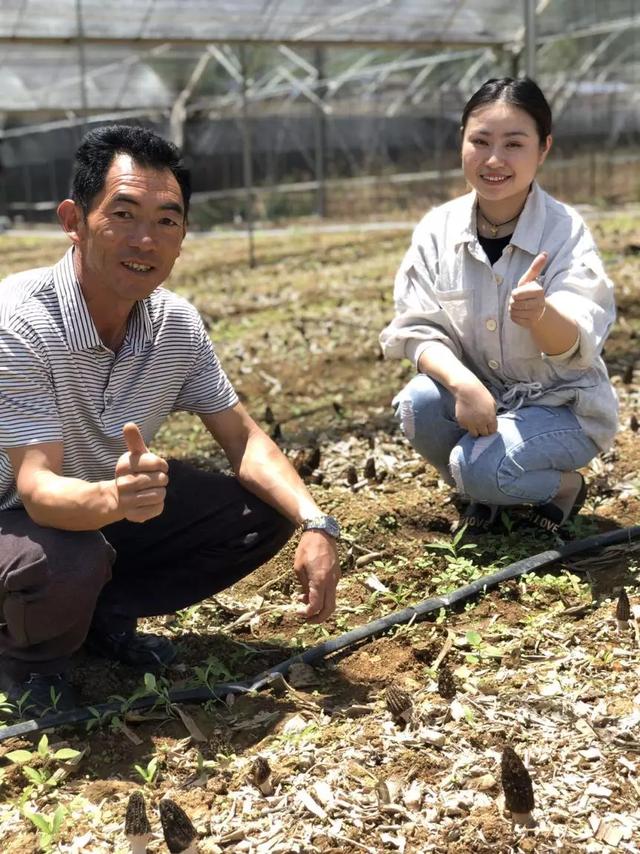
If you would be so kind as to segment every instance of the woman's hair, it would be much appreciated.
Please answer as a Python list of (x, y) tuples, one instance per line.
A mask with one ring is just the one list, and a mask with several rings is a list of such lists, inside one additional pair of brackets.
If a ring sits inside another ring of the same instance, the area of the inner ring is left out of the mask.
[(531, 79), (526, 77), (517, 79), (509, 77), (488, 79), (467, 101), (462, 114), (461, 129), (463, 133), (472, 112), (479, 107), (500, 101), (506, 102), (526, 112), (534, 120), (541, 145), (551, 133), (552, 117), (551, 109), (544, 95), (536, 83)]

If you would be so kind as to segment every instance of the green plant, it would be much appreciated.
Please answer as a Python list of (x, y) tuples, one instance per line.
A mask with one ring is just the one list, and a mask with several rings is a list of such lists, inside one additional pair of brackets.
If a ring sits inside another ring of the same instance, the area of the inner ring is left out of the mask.
[(455, 534), (450, 541), (441, 540), (437, 540), (427, 544), (426, 548), (444, 552), (446, 555), (455, 559), (459, 557), (461, 552), (477, 549), (477, 545), (470, 543), (463, 543), (462, 541), (466, 531), (466, 525), (463, 525)]
[(194, 667), (194, 673), (197, 681), (210, 689), (216, 683), (222, 681), (228, 681), (233, 679), (233, 675), (221, 660), (215, 656), (210, 656), (206, 659), (205, 666), (198, 666)]
[(465, 659), (470, 663), (478, 663), (481, 657), (496, 658), (501, 658), (504, 652), (499, 648), (486, 642), (482, 637), (478, 631), (466, 631), (465, 639), (474, 652), (465, 654)]
[(157, 779), (157, 777), (159, 770), (159, 759), (157, 756), (153, 756), (146, 766), (135, 764), (134, 767), (143, 780), (146, 785), (152, 786)]
[[(64, 772), (59, 773), (52, 767), (55, 762), (62, 762), (79, 759), (83, 752), (70, 748), (62, 748), (52, 752), (49, 747), (48, 737), (45, 733), (41, 738), (35, 751), (30, 751), (25, 749), (8, 752), (5, 756), (10, 762), (20, 766), (23, 774), (31, 783), (38, 787), (55, 788), (60, 782)], [(34, 763), (38, 763), (40, 767), (34, 767)]]
[(64, 807), (59, 805), (53, 814), (48, 816), (44, 814), (23, 809), (23, 814), (40, 832), (40, 844), (43, 851), (50, 851), (54, 842), (59, 835), (66, 813)]
[(16, 711), (16, 706), (8, 700), (7, 694), (0, 692), (0, 720), (4, 722), (6, 720), (12, 716)]
[(9, 701), (8, 696), (4, 693), (0, 693), (0, 716), (7, 718), (13, 716), (20, 718), (25, 717), (25, 707), (29, 698), (30, 692), (27, 691), (14, 701)]

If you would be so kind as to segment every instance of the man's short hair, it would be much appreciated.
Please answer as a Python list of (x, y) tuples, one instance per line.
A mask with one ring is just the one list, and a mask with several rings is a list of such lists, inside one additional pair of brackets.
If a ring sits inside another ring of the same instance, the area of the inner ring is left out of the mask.
[(174, 175), (181, 189), (186, 219), (191, 192), (190, 172), (184, 165), (180, 150), (172, 143), (147, 128), (114, 124), (100, 127), (89, 132), (85, 135), (78, 148), (75, 157), (75, 165), (72, 180), (71, 199), (81, 207), (85, 216), (89, 213), (93, 200), (103, 189), (107, 173), (115, 156), (119, 154), (127, 154), (140, 166), (157, 170), (167, 169)]

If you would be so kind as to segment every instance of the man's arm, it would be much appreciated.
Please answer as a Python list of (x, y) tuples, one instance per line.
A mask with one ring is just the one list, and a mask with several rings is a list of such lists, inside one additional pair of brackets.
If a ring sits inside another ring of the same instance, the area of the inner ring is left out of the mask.
[[(224, 450), (235, 473), (244, 486), (298, 526), (307, 519), (321, 515), (321, 511), (295, 470), (277, 446), (253, 420), (241, 403), (219, 413), (199, 415), (205, 426)], [(312, 622), (320, 622), (327, 618), (335, 608), (335, 592), (340, 573), (336, 544), (332, 537), (320, 531), (311, 530), (302, 534), (293, 565), (303, 588), (304, 615)]]
[(128, 451), (116, 462), (114, 479), (92, 483), (81, 479), (62, 476), (63, 443), (51, 442), (5, 449), (13, 468), (19, 495), (29, 516), (39, 525), (64, 530), (95, 530), (125, 518), (135, 522), (141, 522), (160, 514), (163, 508), (168, 467), (165, 460), (149, 452), (136, 425), (130, 422), (123, 429)]

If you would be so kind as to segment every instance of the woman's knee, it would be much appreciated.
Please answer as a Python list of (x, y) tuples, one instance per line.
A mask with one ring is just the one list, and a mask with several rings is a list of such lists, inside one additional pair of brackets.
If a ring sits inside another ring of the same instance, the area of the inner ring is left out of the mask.
[(498, 484), (498, 471), (504, 458), (504, 448), (500, 435), (495, 433), (491, 435), (474, 438), (467, 435), (452, 449), (449, 460), (449, 467), (456, 486), (459, 492), (475, 501), (483, 503), (500, 503), (501, 494)]
[(400, 422), (404, 434), (410, 441), (430, 423), (434, 424), (443, 414), (445, 389), (425, 374), (417, 374), (392, 401), (396, 409), (396, 415)]

